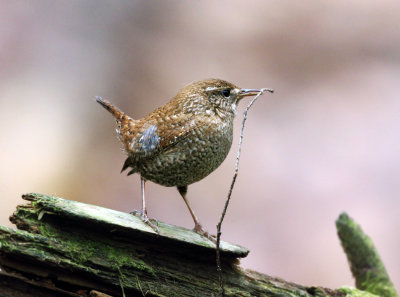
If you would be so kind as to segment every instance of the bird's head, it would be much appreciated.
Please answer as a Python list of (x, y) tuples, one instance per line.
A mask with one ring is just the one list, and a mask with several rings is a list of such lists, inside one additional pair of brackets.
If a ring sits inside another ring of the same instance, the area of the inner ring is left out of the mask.
[(200, 81), (194, 82), (181, 89), (177, 96), (185, 100), (185, 110), (189, 112), (196, 112), (196, 110), (206, 109), (215, 111), (220, 116), (235, 115), (237, 104), (243, 98), (247, 96), (254, 96), (261, 91), (257, 89), (242, 89), (231, 83), (220, 79), (208, 79)]

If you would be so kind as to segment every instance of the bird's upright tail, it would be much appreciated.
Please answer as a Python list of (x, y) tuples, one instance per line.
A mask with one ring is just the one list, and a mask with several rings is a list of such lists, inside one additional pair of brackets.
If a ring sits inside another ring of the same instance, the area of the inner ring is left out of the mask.
[(113, 115), (115, 119), (119, 122), (123, 122), (123, 121), (128, 119), (129, 117), (119, 109), (110, 103), (109, 101), (105, 100), (98, 96), (96, 96), (96, 101)]

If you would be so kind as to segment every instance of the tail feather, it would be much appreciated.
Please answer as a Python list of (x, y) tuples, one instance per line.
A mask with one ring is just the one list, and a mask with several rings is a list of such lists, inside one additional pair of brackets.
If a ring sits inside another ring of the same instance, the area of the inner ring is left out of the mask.
[(98, 96), (96, 96), (96, 101), (113, 115), (117, 121), (122, 121), (126, 118), (128, 118), (122, 111), (110, 103), (109, 101), (105, 100)]
[(131, 161), (129, 157), (125, 160), (125, 161), (121, 170), (121, 173), (131, 166)]
[(121, 173), (130, 167), (130, 170), (127, 175), (128, 175), (128, 176), (137, 172), (138, 172), (138, 171), (135, 165), (134, 160), (133, 162), (129, 156), (124, 163), (123, 167), (122, 168)]

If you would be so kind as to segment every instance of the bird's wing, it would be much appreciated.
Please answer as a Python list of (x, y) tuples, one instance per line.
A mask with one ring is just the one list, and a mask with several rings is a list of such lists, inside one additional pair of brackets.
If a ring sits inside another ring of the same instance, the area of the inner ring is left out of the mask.
[(165, 121), (160, 124), (160, 147), (161, 151), (165, 151), (169, 150), (177, 144), (187, 138), (188, 136), (193, 135), (194, 138), (196, 133), (197, 135), (197, 130), (199, 126), (199, 123), (201, 120), (199, 116), (194, 117), (193, 115), (181, 115), (178, 120), (173, 120), (173, 119)]
[(128, 152), (129, 156), (126, 160), (123, 166), (122, 171), (130, 167), (133, 169), (127, 175), (137, 172), (135, 163), (136, 164), (144, 159), (151, 158), (164, 152), (173, 150), (174, 146), (185, 139), (191, 134), (196, 135), (199, 121), (201, 120), (199, 116), (195, 117), (191, 115), (182, 114), (161, 119), (154, 119), (136, 123), (135, 125), (130, 127), (130, 133), (124, 132), (124, 138), (123, 142), (125, 146), (125, 150)]
[(165, 117), (161, 119), (157, 118), (139, 122), (129, 128), (130, 132), (124, 131), (124, 138), (125, 150), (131, 155), (144, 156), (149, 157), (155, 154), (160, 153), (171, 148), (191, 134), (196, 134), (201, 120), (201, 117), (188, 114), (180, 114), (169, 117)]

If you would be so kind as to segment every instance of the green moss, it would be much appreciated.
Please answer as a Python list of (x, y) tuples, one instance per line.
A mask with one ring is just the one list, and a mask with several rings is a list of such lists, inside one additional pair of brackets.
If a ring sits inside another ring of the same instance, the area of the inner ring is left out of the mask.
[[(119, 247), (114, 247), (111, 243), (106, 241), (102, 242), (97, 239), (92, 239), (68, 232), (64, 232), (59, 228), (41, 220), (45, 214), (45, 213), (34, 200), (36, 207), (33, 209), (19, 209), (16, 214), (21, 220), (26, 221), (30, 227), (35, 226), (40, 234), (46, 237), (54, 239), (62, 242), (63, 250), (70, 259), (83, 266), (87, 263), (90, 262), (94, 263), (99, 262), (103, 263), (107, 261), (106, 265), (116, 271), (124, 268), (140, 270), (146, 272), (155, 277), (156, 275), (153, 269), (142, 260), (138, 258), (133, 251)], [(40, 200), (42, 195), (32, 194), (28, 194)]]
[(395, 290), (387, 276), (388, 275), (377, 275), (375, 271), (367, 271), (365, 275), (365, 279), (361, 286), (362, 289), (368, 292), (374, 293), (383, 296), (387, 297), (392, 296), (397, 296), (397, 294)]
[[(380, 296), (364, 291), (358, 290), (358, 289), (346, 286), (339, 288), (339, 291), (346, 294), (346, 297), (378, 297)], [(382, 295), (381, 297), (383, 297)]]
[(361, 227), (352, 220), (346, 213), (342, 213), (336, 222), (339, 237), (348, 259), (352, 273), (356, 280), (356, 287), (363, 290), (386, 297), (394, 297), (398, 296), (375, 247), (371, 239), (362, 231)]
[(111, 245), (110, 242), (104, 242), (69, 233), (64, 234), (57, 228), (45, 223), (38, 223), (38, 228), (44, 236), (61, 240), (65, 250), (63, 251), (74, 261), (75, 261), (80, 265), (85, 265), (89, 262), (105, 265), (116, 271), (127, 268), (130, 269), (135, 269), (143, 271), (155, 276), (153, 269), (142, 260), (135, 255), (133, 251)]
[[(225, 295), (228, 296), (235, 296), (248, 297), (252, 297), (252, 294), (249, 292), (245, 292), (245, 293), (242, 291), (235, 289), (225, 288)], [(219, 290), (216, 290), (217, 293), (220, 289), (217, 289)], [(241, 293), (240, 294), (240, 295), (237, 294)], [(246, 295), (243, 295), (244, 294)]]
[(308, 289), (307, 287), (307, 292), (311, 294), (312, 296), (319, 297), (328, 297), (329, 295), (324, 288), (320, 287), (309, 287)]
[[(24, 224), (29, 230), (39, 234), (51, 240), (46, 245), (44, 249), (47, 251), (51, 250), (62, 256), (61, 260), (74, 266), (82, 270), (88, 271), (87, 267), (106, 267), (117, 274), (120, 282), (116, 284), (122, 287), (141, 289), (135, 272), (139, 270), (149, 274), (152, 278), (156, 277), (156, 274), (150, 265), (144, 262), (134, 249), (122, 245), (117, 247), (114, 241), (103, 238), (100, 242), (98, 237), (94, 233), (93, 238), (87, 235), (83, 236), (77, 233), (69, 232), (68, 229), (52, 224), (46, 218), (46, 214), (41, 207), (39, 201), (34, 208), (21, 208), (16, 211), (15, 216), (19, 224)], [(41, 247), (37, 247), (37, 250), (31, 252), (37, 257), (42, 258), (48, 254), (44, 251), (40, 251)], [(91, 273), (97, 274), (102, 272), (95, 269), (90, 269)], [(25, 231), (24, 236), (34, 236)], [(9, 249), (14, 248), (10, 245)], [(17, 233), (21, 231), (15, 230)], [(136, 276), (133, 279), (132, 275)]]

